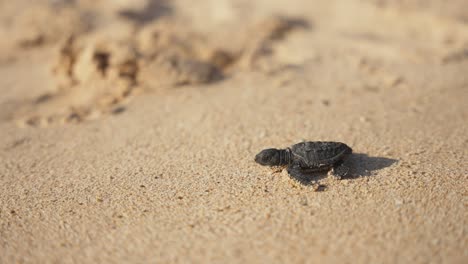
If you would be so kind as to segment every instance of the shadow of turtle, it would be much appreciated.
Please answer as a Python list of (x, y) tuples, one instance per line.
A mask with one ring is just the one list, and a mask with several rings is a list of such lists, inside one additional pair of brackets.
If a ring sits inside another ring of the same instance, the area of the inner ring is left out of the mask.
[[(399, 161), (398, 160), (389, 158), (381, 157), (372, 157), (365, 154), (359, 153), (354, 153), (345, 159), (344, 163), (349, 169), (348, 175), (342, 179), (354, 179), (359, 177), (376, 176), (374, 172), (379, 170), (390, 166)], [(328, 172), (326, 171), (324, 172), (318, 172), (306, 175), (300, 177), (296, 176), (297, 177), (289, 176), (291, 177), (299, 182), (304, 185), (309, 185), (318, 184), (322, 180), (328, 177)], [(319, 187), (324, 185), (319, 185)]]
[(375, 176), (374, 172), (390, 166), (399, 161), (398, 160), (384, 157), (374, 157), (361, 153), (356, 153), (351, 155), (348, 159), (346, 159), (344, 164), (350, 168), (349, 175), (345, 178), (355, 178), (365, 176)]

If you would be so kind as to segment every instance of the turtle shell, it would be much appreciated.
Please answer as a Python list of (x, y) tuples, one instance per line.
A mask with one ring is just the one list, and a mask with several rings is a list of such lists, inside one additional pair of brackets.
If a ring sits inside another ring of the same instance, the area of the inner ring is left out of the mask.
[(291, 158), (293, 163), (298, 165), (302, 168), (325, 168), (333, 166), (336, 163), (342, 160), (346, 156), (352, 152), (351, 148), (345, 144), (340, 142), (324, 142), (318, 141), (316, 142), (302, 142), (294, 145), (290, 147), (291, 154)]

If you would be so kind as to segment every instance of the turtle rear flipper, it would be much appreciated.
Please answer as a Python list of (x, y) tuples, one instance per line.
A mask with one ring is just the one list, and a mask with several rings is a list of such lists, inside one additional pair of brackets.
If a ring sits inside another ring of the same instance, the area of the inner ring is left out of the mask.
[(347, 176), (349, 171), (349, 167), (345, 166), (341, 161), (341, 163), (334, 165), (331, 171), (331, 175), (337, 179), (341, 179)]

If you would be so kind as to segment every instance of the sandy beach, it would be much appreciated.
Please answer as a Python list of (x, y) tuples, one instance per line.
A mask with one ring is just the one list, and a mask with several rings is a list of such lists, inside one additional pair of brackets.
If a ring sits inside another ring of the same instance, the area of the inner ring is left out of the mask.
[[(392, 0), (256, 0), (167, 0), (21, 0), (0, 2), (0, 126), (0, 263), (468, 263), (468, 0), (441, 1)], [(351, 168), (348, 177), (338, 180), (324, 173), (315, 175), (307, 185), (298, 181), (283, 170), (269, 169), (253, 162), (256, 154), (264, 148), (284, 148), (302, 141), (341, 141), (353, 147), (353, 154), (345, 162)]]

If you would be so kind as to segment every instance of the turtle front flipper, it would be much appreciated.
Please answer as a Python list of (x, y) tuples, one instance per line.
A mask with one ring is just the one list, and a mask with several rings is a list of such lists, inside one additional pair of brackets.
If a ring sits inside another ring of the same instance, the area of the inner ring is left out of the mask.
[(293, 178), (297, 180), (302, 183), (309, 183), (311, 180), (312, 176), (313, 176), (311, 172), (305, 171), (299, 166), (295, 165), (297, 166), (289, 166), (287, 169), (288, 174)]
[(337, 179), (341, 179), (347, 176), (349, 171), (349, 167), (348, 167), (342, 162), (333, 166), (332, 170), (331, 171), (331, 175)]

